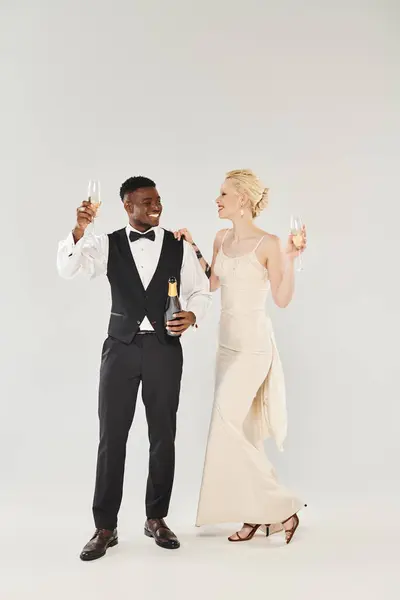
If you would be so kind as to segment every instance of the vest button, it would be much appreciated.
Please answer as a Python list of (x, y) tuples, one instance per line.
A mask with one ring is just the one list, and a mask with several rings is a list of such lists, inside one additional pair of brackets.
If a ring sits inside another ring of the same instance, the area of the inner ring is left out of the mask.
[(141, 321), (139, 320), (137, 320), (137, 324), (140, 325), (141, 323)]

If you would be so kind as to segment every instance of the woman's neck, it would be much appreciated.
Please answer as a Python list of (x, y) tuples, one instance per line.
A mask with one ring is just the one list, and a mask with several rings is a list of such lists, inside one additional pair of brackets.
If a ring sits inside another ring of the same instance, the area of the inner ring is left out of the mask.
[(245, 215), (233, 218), (232, 221), (233, 238), (234, 242), (238, 242), (245, 238), (249, 237), (249, 235), (253, 232), (255, 227), (251, 217), (245, 214)]

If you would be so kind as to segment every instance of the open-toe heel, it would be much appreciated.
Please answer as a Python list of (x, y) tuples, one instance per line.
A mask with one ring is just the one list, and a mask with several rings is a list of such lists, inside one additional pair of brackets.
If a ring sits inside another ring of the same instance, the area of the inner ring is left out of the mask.
[(284, 529), (283, 525), (279, 523), (280, 524), (269, 524), (261, 525), (260, 528), (263, 533), (265, 533), (266, 537), (270, 537), (272, 535), (282, 532)]
[(296, 513), (283, 522), (282, 525), (289, 522), (292, 519), (294, 522), (293, 526), (289, 529), (285, 529), (286, 543), (289, 544), (293, 538), (294, 535), (299, 525), (299, 519)]
[[(248, 527), (251, 529), (250, 530), (246, 537), (240, 537), (240, 535), (238, 531), (227, 539), (231, 542), (241, 542), (250, 541), (254, 536), (257, 531), (260, 527), (259, 523), (255, 525), (251, 524), (245, 523), (244, 522), (243, 527)], [(238, 538), (234, 538), (235, 534)]]

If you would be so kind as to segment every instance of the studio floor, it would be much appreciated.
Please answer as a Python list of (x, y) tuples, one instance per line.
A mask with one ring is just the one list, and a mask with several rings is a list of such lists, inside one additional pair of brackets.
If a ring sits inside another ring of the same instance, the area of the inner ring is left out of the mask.
[(91, 523), (61, 518), (56, 515), (21, 512), (16, 505), (2, 508), (7, 519), (2, 528), (0, 600), (107, 600), (111, 598), (170, 599), (236, 599), (247, 597), (286, 599), (332, 599), (397, 600), (400, 596), (400, 525), (394, 504), (384, 519), (375, 517), (376, 506), (353, 500), (353, 504), (332, 510), (320, 505), (303, 511), (301, 525), (292, 543), (286, 546), (282, 535), (275, 535), (268, 540), (260, 534), (249, 543), (231, 544), (225, 540), (232, 527), (194, 528), (173, 523), (182, 545), (178, 551), (164, 551), (143, 535), (141, 517), (136, 523), (119, 531), (120, 541), (118, 546), (109, 550), (105, 557), (91, 563), (82, 563), (78, 557), (80, 549), (92, 532)]

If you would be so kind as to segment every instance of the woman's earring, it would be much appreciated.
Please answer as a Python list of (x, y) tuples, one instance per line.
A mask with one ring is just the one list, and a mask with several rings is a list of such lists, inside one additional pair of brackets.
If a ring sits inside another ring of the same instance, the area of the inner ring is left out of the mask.
[(244, 211), (243, 208), (241, 208), (240, 213), (241, 217), (245, 216), (244, 215)]

